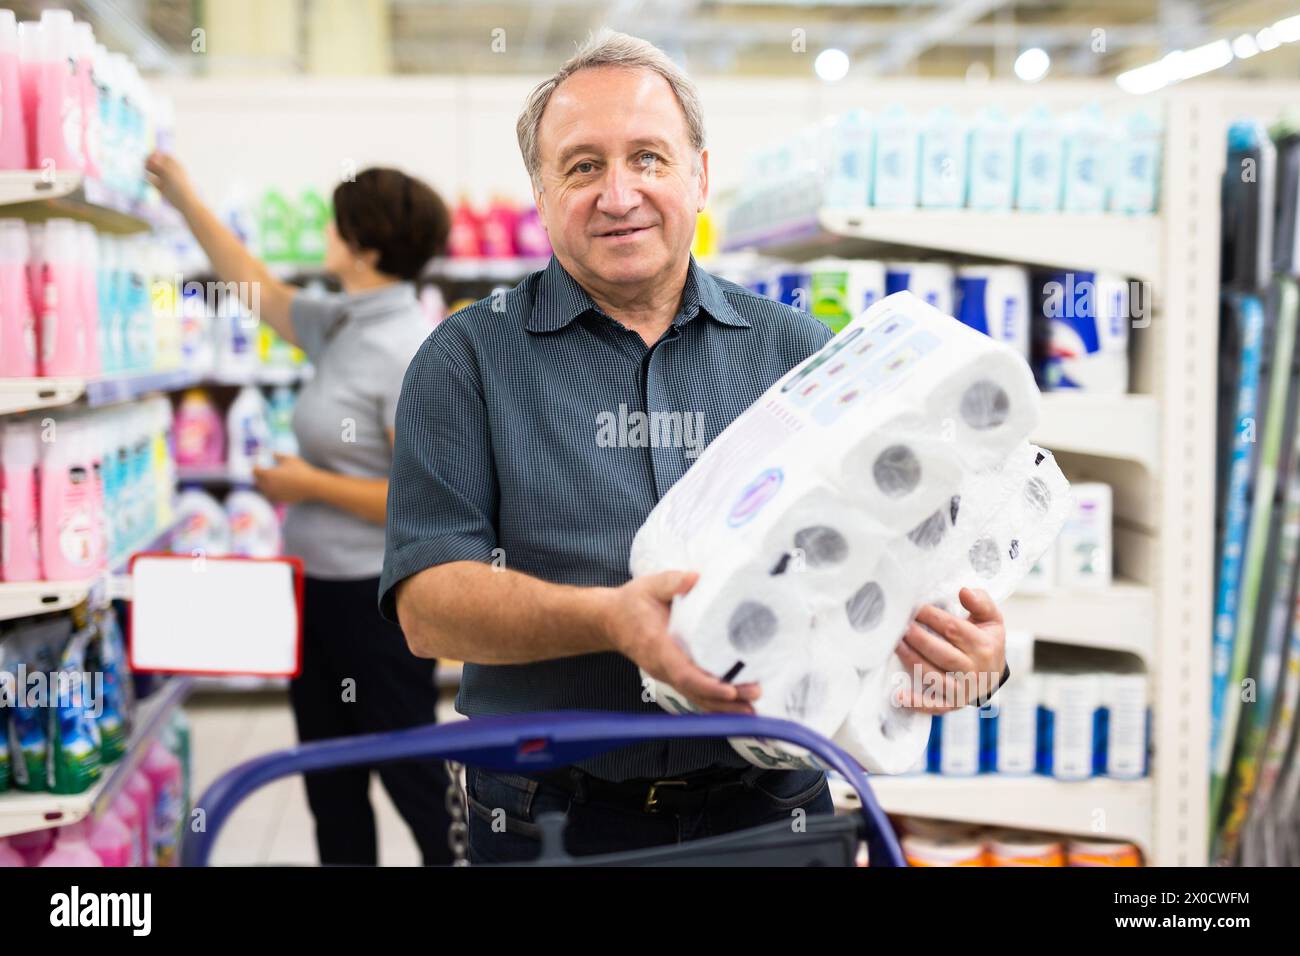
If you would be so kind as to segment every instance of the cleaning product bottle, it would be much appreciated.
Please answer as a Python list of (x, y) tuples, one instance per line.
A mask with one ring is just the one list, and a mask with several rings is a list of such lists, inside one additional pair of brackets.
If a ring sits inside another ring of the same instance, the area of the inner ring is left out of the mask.
[(552, 251), (548, 235), (542, 222), (538, 210), (534, 207), (526, 211), (518, 220), (516, 226), (515, 243), (518, 256), (542, 258), (550, 256)]
[(59, 690), (48, 710), (49, 729), (48, 778), (50, 792), (65, 794), (83, 793), (102, 775), (102, 765), (98, 727), (89, 714), (94, 712), (89, 690), (79, 676), (88, 673), (86, 666), (86, 647), (94, 633), (93, 629), (81, 627), (67, 640), (59, 659)]
[(36, 153), (39, 169), (50, 163), (57, 172), (83, 172), (84, 166), (80, 96), (76, 80), (76, 40), (73, 14), (68, 10), (50, 9), (43, 11), (41, 18), (41, 52), (36, 121)]
[(80, 305), (82, 345), (84, 356), (82, 362), (82, 375), (95, 376), (102, 372), (98, 331), (100, 323), (98, 289), (98, 276), (99, 272), (98, 255), (99, 246), (97, 235), (93, 226), (87, 223), (77, 223), (75, 228), (78, 242), (78, 284), (81, 298)]
[(1068, 116), (1065, 126), (1066, 134), (1064, 139), (1062, 207), (1064, 211), (1074, 213), (1094, 213), (1106, 210), (1111, 179), (1108, 160), (1112, 145), (1111, 139), (1100, 109), (1095, 103)]
[(174, 711), (168, 725), (163, 729), (162, 739), (164, 744), (180, 763), (182, 771), (182, 803), (186, 816), (190, 805), (192, 771), (191, 750), (191, 725), (183, 709), (178, 708)]
[(0, 219), (0, 377), (34, 377), (38, 374), (36, 328), (28, 275), (30, 248), (26, 224), (20, 219)]
[(280, 522), (273, 507), (262, 495), (244, 484), (234, 488), (227, 498), (225, 506), (230, 528), (232, 554), (240, 557), (265, 558), (278, 556), (281, 551)]
[(297, 204), (297, 214), (294, 218), (295, 235), (293, 245), (296, 250), (297, 261), (306, 264), (319, 264), (323, 262), (325, 245), (324, 238), (325, 230), (331, 219), (331, 211), (328, 203), (315, 189), (307, 188), (301, 195)]
[(103, 867), (126, 867), (132, 865), (133, 852), (131, 832), (127, 826), (113, 811), (109, 810), (93, 823), (90, 829), (88, 843)]
[(116, 254), (116, 240), (111, 235), (97, 235), (98, 249), (96, 255), (96, 311), (98, 322), (95, 337), (98, 347), (100, 371), (106, 374), (115, 373), (119, 367), (116, 345), (110, 334), (113, 311), (116, 305), (115, 288)]
[(176, 440), (176, 459), (178, 467), (210, 469), (221, 467), (225, 460), (225, 438), (222, 418), (209, 394), (202, 389), (192, 389), (184, 393), (176, 413), (174, 428)]
[(231, 549), (229, 521), (225, 509), (211, 494), (196, 486), (186, 486), (182, 490), (177, 503), (177, 520), (171, 543), (172, 551), (177, 554), (202, 555), (217, 557), (228, 555)]
[(89, 178), (97, 180), (102, 176), (99, 162), (100, 132), (98, 94), (93, 75), (93, 59), (96, 44), (91, 24), (78, 20), (73, 26), (73, 46), (75, 61), (75, 71), (74, 82), (79, 110), (81, 151), (83, 157), (85, 174)]
[(293, 223), (294, 211), (281, 193), (273, 188), (264, 193), (258, 212), (261, 246), (264, 259), (268, 262), (294, 262), (297, 254), (293, 246)]
[(24, 116), (21, 89), (18, 29), (13, 11), (0, 8), (0, 170), (21, 170), (27, 168), (28, 156), (27, 133)]
[(480, 238), (482, 255), (489, 258), (513, 258), (516, 254), (514, 238), (517, 215), (508, 201), (501, 197), (494, 197), (481, 223)]
[(127, 866), (132, 867), (144, 866), (143, 843), (149, 837), (142, 832), (143, 820), (140, 808), (135, 801), (126, 793), (120, 793), (112, 805), (112, 811), (127, 829), (130, 841)]
[(1016, 129), (1004, 112), (999, 107), (990, 107), (980, 112), (972, 126), (969, 138), (969, 157), (967, 167), (968, 192), (967, 205), (974, 209), (993, 211), (1009, 211), (1012, 207), (1015, 194), (1016, 154)]
[(141, 865), (146, 867), (155, 865), (155, 859), (153, 837), (155, 813), (155, 792), (149, 777), (140, 768), (128, 778), (122, 792), (136, 805), (140, 820), (141, 856)]
[(1155, 211), (1161, 174), (1162, 127), (1159, 115), (1140, 108), (1130, 113), (1122, 122), (1112, 145), (1115, 155), (1114, 175), (1109, 207), (1113, 211), (1134, 214), (1147, 214)]
[(12, 847), (7, 838), (0, 838), (0, 868), (12, 868), (25, 867), (27, 864), (22, 854)]
[(177, 866), (182, 823), (182, 770), (179, 760), (166, 749), (158, 740), (153, 740), (140, 767), (151, 783), (155, 796), (152, 835), (154, 854), (154, 866)]
[(102, 862), (89, 843), (89, 821), (83, 820), (58, 829), (54, 844), (37, 866), (43, 867), (103, 867)]
[(25, 129), (27, 148), (26, 169), (38, 169), (41, 165), (38, 157), (36, 129), (41, 66), (44, 55), (44, 39), (41, 24), (36, 21), (22, 21), (17, 25), (21, 108)]
[(240, 390), (227, 415), (228, 456), (228, 471), (233, 481), (251, 481), (254, 467), (265, 467), (273, 463), (266, 402), (257, 386), (246, 386)]
[(55, 839), (55, 832), (47, 827), (37, 830), (14, 834), (9, 837), (9, 846), (21, 855), (28, 867), (37, 865), (53, 846)]
[(93, 575), (102, 543), (95, 540), (94, 501), (94, 486), (91, 457), (87, 454), (87, 442), (82, 422), (70, 419), (57, 423), (54, 440), (43, 444), (41, 461), (40, 502), (41, 551), (44, 579), (52, 581), (83, 580)]
[(4, 424), (3, 444), (0, 448), (0, 465), (3, 469), (3, 492), (0, 496), (0, 579), (10, 582), (41, 580), (37, 466), (38, 454), (37, 422), (11, 421)]
[(293, 418), (296, 401), (296, 395), (293, 389), (287, 386), (278, 386), (271, 391), (269, 406), (269, 423), (273, 450), (280, 454), (298, 456), (299, 446), (293, 430)]
[(38, 319), (38, 338), (40, 346), (39, 367), (41, 376), (80, 376), (85, 372), (86, 346), (79, 258), (81, 250), (75, 222), (67, 219), (51, 219), (45, 223), (42, 239), (38, 244), (40, 275)]
[(448, 255), (454, 258), (479, 258), (483, 256), (480, 222), (466, 196), (461, 195), (453, 214), (448, 241)]
[(1022, 121), (1018, 134), (1017, 160), (1016, 209), (1030, 211), (1056, 211), (1060, 209), (1063, 178), (1064, 146), (1062, 128), (1056, 117), (1042, 105), (1031, 110)]
[(170, 402), (164, 396), (153, 396), (147, 403), (152, 452), (150, 469), (154, 491), (153, 506), (153, 527), (156, 532), (169, 527), (173, 518), (173, 490), (176, 486), (175, 462), (173, 457), (172, 426), (173, 422)]

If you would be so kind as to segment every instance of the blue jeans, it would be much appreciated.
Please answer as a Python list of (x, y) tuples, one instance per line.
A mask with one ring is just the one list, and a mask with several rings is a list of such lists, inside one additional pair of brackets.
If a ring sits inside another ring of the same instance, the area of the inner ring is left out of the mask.
[(546, 812), (566, 815), (565, 848), (572, 857), (642, 849), (724, 834), (792, 818), (797, 809), (809, 814), (831, 814), (834, 808), (824, 772), (771, 770), (757, 775), (749, 786), (727, 789), (716, 801), (711, 798), (697, 811), (648, 813), (633, 805), (615, 804), (592, 798), (583, 799), (555, 785), (527, 775), (467, 768), (467, 794), (469, 805), (469, 857), (472, 863), (519, 863), (536, 859), (541, 849), (537, 818)]

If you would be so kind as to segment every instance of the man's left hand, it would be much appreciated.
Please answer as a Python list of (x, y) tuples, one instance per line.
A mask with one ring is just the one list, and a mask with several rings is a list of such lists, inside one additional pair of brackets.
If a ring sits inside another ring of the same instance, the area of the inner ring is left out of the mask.
[(932, 715), (939, 715), (974, 703), (995, 690), (1005, 669), (1005, 629), (1001, 613), (987, 593), (980, 589), (963, 588), (958, 597), (970, 615), (967, 620), (933, 606), (922, 607), (897, 648), (897, 653), (905, 666), (910, 680), (907, 689), (901, 692), (898, 703)]
[(273, 503), (295, 504), (313, 497), (313, 491), (319, 471), (300, 457), (288, 455), (276, 454), (276, 466), (269, 468), (254, 468), (253, 473), (257, 489)]

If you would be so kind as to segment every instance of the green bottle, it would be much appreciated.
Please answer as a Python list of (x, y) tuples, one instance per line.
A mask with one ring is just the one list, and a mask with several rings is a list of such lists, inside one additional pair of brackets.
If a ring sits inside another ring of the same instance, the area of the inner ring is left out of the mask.
[(294, 243), (297, 253), (297, 261), (304, 264), (319, 265), (324, 261), (325, 242), (324, 232), (331, 218), (331, 212), (328, 202), (315, 190), (309, 188), (302, 193), (297, 206)]
[(261, 245), (263, 256), (267, 262), (283, 263), (295, 261), (297, 256), (294, 240), (296, 230), (294, 224), (295, 215), (291, 206), (279, 192), (273, 188), (267, 190), (261, 201), (258, 214)]

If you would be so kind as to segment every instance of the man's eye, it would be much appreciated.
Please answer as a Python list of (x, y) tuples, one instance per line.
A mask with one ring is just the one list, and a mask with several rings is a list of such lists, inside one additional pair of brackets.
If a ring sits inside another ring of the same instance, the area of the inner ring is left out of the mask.
[(652, 165), (657, 162), (658, 158), (657, 154), (650, 152), (643, 152), (639, 157), (643, 165)]
[(575, 165), (572, 171), (584, 175), (594, 170), (594, 164), (589, 161), (584, 161)]

